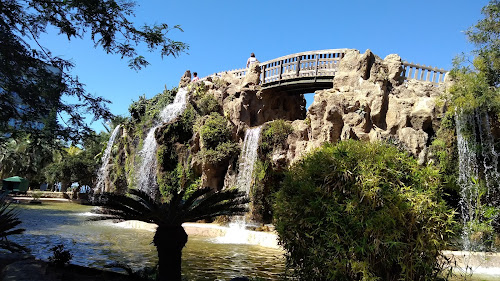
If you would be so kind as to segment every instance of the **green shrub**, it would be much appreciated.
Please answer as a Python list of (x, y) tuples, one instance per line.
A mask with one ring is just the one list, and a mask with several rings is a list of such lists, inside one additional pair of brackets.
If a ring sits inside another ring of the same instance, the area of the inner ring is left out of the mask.
[(141, 120), (145, 117), (150, 120), (158, 117), (158, 116), (162, 109), (166, 107), (168, 104), (172, 103), (174, 99), (177, 92), (177, 87), (170, 90), (165, 88), (163, 92), (156, 95), (150, 99), (146, 99), (145, 95), (139, 97), (139, 100), (132, 103), (129, 107), (129, 112), (132, 118), (135, 122), (139, 122)]
[(224, 142), (217, 145), (215, 149), (205, 149), (205, 148), (201, 151), (201, 155), (204, 161), (211, 164), (217, 164), (228, 160), (232, 157), (239, 154), (239, 148), (238, 144), (230, 142)]
[(440, 183), (438, 171), (430, 166), (422, 167), (411, 157), (389, 145), (350, 141), (335, 144), (327, 144), (291, 167), (284, 180), (281, 190), (277, 193), (275, 207), (275, 221), (280, 241), (287, 252), (287, 263), (302, 280), (436, 280), (442, 268), (442, 261), (438, 258), (447, 245), (456, 224), (453, 220), (453, 213), (440, 197)]
[(205, 94), (196, 102), (199, 114), (202, 115), (206, 115), (211, 113), (212, 112), (219, 112), (221, 108), (218, 102), (213, 95), (209, 94)]
[(274, 148), (284, 148), (285, 143), (288, 136), (293, 130), (291, 125), (287, 121), (281, 120), (275, 120), (267, 123), (264, 127), (261, 134), (261, 138), (259, 146), (260, 154), (262, 155), (266, 155), (273, 151)]
[(203, 126), (201, 126), (200, 133), (201, 138), (204, 144), (207, 149), (215, 149), (219, 143), (224, 143), (230, 141), (231, 135), (231, 128), (228, 124), (227, 120), (222, 116), (216, 112), (212, 112), (209, 116), (205, 122)]
[(254, 166), (254, 180), (250, 194), (251, 201), (249, 210), (252, 220), (263, 223), (272, 223), (273, 211), (274, 195), (279, 189), (284, 176), (284, 171), (274, 169), (268, 160), (265, 161), (257, 160)]

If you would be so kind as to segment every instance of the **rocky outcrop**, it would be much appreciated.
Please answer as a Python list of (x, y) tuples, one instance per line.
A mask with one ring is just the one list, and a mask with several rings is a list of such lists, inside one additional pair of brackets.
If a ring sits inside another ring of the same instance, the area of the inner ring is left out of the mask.
[[(293, 130), (284, 146), (272, 151), (269, 156), (273, 166), (283, 169), (323, 143), (352, 139), (367, 141), (385, 141), (394, 143), (406, 149), (423, 163), (427, 161), (429, 143), (438, 129), (445, 105), (437, 102), (437, 98), (444, 92), (445, 85), (437, 86), (431, 83), (413, 80), (405, 81), (401, 59), (398, 55), (388, 55), (383, 60), (368, 50), (363, 54), (356, 50), (348, 50), (340, 61), (331, 89), (317, 91), (307, 115), (304, 96), (273, 89), (263, 90), (260, 85), (260, 68), (258, 64), (251, 65), (243, 77), (224, 73), (192, 83), (190, 70), (185, 72), (178, 86), (189, 89), (187, 108), (192, 109), (190, 123), (180, 117), (158, 128), (156, 138), (158, 145), (171, 146), (168, 150), (162, 150), (161, 158), (164, 163), (158, 173), (166, 173), (173, 170), (180, 161), (188, 161), (195, 178), (201, 178), (201, 185), (219, 189), (225, 186), (234, 186), (238, 167), (237, 143), (243, 144), (245, 130), (278, 119), (288, 120), (292, 124)], [(137, 104), (138, 115), (133, 128), (124, 127), (123, 143), (119, 148), (121, 156), (131, 161), (117, 161), (118, 165), (129, 167), (118, 174), (123, 175), (122, 185), (134, 186), (133, 171), (138, 147), (153, 122), (143, 118), (150, 118), (142, 107), (152, 106), (147, 100)], [(226, 146), (220, 147), (216, 144), (205, 148), (199, 130), (214, 111), (223, 120), (217, 123), (227, 122), (225, 128), (230, 128), (230, 137), (223, 138)], [(208, 148), (212, 150), (211, 161), (206, 161)], [(178, 122), (178, 126), (171, 126), (171, 131), (166, 130), (170, 125)], [(174, 134), (181, 138), (174, 139)]]
[[(305, 105), (305, 100), (303, 95), (291, 95), (285, 92), (262, 90), (260, 86), (260, 68), (258, 64), (252, 64), (244, 77), (238, 77), (228, 74), (223, 74), (219, 77), (211, 78), (203, 82), (207, 90), (206, 95), (212, 95), (221, 107), (221, 114), (225, 116), (233, 129), (233, 141), (238, 142), (242, 144), (246, 128), (258, 126), (270, 121), (278, 119), (291, 120), (304, 119), (306, 114)], [(201, 171), (202, 186), (209, 186), (215, 189), (220, 189), (224, 186), (234, 186), (237, 166), (237, 159), (227, 160), (220, 163), (214, 164), (205, 163), (194, 157), (192, 163), (195, 171)], [(196, 154), (202, 149), (203, 145), (199, 136), (196, 132), (195, 135), (191, 140), (190, 144), (192, 156)]]
[(191, 81), (191, 74), (190, 70), (186, 70), (184, 74), (181, 78), (178, 86), (179, 88), (186, 87)]
[(312, 104), (305, 120), (298, 120), (293, 122), (294, 133), (288, 137), (287, 162), (292, 163), (314, 148), (318, 147), (325, 142), (336, 142), (340, 140), (351, 139), (370, 141), (388, 141), (398, 144), (406, 149), (423, 163), (427, 157), (427, 150), (430, 140), (437, 130), (445, 107), (437, 103), (437, 99), (444, 91), (444, 85), (438, 86), (431, 83), (413, 80), (404, 82), (401, 59), (398, 55), (389, 55), (383, 60), (368, 50), (362, 55), (356, 50), (349, 50), (341, 61), (334, 80), (332, 89), (317, 91)]

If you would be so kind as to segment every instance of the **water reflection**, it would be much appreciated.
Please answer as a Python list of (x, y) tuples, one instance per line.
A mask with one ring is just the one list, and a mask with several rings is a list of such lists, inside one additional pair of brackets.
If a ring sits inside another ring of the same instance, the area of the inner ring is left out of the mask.
[[(47, 260), (52, 253), (49, 249), (58, 244), (63, 244), (74, 256), (71, 263), (86, 266), (101, 267), (115, 263), (122, 263), (137, 269), (147, 266), (152, 268), (157, 262), (156, 250), (151, 243), (154, 233), (146, 230), (122, 228), (109, 221), (98, 221), (94, 222), (88, 220), (92, 207), (67, 203), (45, 203), (41, 205), (19, 205), (19, 218), (23, 221), (21, 227), (27, 229), (23, 235), (12, 236), (13, 241), (28, 247), (36, 257)], [(279, 250), (250, 245), (220, 244), (212, 243), (210, 238), (190, 236), (187, 244), (183, 251), (183, 274), (190, 280), (213, 280), (217, 279), (226, 280), (236, 276), (260, 277), (266, 280), (279, 280), (279, 276), (284, 270), (284, 261)]]

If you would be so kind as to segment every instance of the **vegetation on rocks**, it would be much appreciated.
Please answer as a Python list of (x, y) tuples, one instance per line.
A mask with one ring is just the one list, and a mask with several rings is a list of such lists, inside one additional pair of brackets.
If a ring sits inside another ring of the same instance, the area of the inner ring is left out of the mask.
[(274, 195), (279, 189), (284, 176), (286, 167), (278, 165), (272, 159), (273, 152), (276, 151), (283, 153), (286, 149), (286, 140), (288, 136), (293, 130), (291, 125), (285, 120), (278, 119), (267, 123), (263, 126), (258, 148), (259, 158), (254, 167), (254, 183), (251, 190), (251, 206), (250, 208), (251, 216), (254, 220), (265, 223), (271, 223), (273, 216), (273, 209)]
[(232, 141), (232, 124), (223, 116), (213, 111), (204, 122), (200, 129), (200, 136), (203, 143), (202, 149), (200, 153), (204, 161), (211, 164), (217, 164), (228, 160), (232, 157), (238, 155), (239, 149), (238, 145)]
[(188, 154), (188, 143), (192, 136), (193, 132), (193, 124), (195, 120), (196, 113), (190, 104), (183, 113), (177, 118), (176, 122), (169, 123), (162, 127), (160, 134), (157, 139), (160, 144), (157, 153), (158, 164), (160, 165), (159, 170), (158, 182), (160, 191), (165, 197), (172, 188), (179, 185), (184, 186), (181, 181), (186, 181), (186, 177), (191, 180), (195, 180), (188, 163), (190, 158)]
[(326, 144), (291, 167), (287, 173), (281, 189), (277, 194), (275, 209), (275, 221), (280, 241), (287, 252), (287, 262), (297, 275), (305, 280), (436, 280), (443, 267), (442, 260), (438, 259), (442, 250), (446, 249), (455, 227), (453, 213), (440, 197), (441, 185), (438, 171), (431, 166), (419, 166), (413, 158), (391, 146), (353, 141), (344, 141), (335, 145)]
[(284, 149), (288, 135), (293, 131), (292, 127), (289, 123), (284, 120), (279, 119), (267, 123), (263, 128), (261, 135), (261, 139), (259, 145), (259, 153), (263, 155), (267, 155), (276, 149)]

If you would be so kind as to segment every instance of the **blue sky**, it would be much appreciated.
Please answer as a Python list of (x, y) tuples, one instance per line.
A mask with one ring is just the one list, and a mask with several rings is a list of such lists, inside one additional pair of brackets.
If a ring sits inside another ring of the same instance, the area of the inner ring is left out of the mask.
[[(216, 72), (244, 67), (249, 54), (253, 51), (261, 62), (286, 55), (305, 51), (342, 48), (358, 49), (362, 52), (369, 49), (382, 58), (395, 52), (407, 61), (449, 69), (453, 58), (462, 52), (469, 52), (473, 47), (467, 43), (463, 31), (482, 18), (479, 10), (490, 2), (486, 0), (441, 0), (429, 1), (361, 0), (297, 1), (293, 0), (215, 1), (148, 0), (137, 2), (135, 22), (138, 26), (148, 23), (166, 23), (172, 26), (180, 24), (185, 32), (173, 31), (169, 34), (171, 39), (188, 43), (191, 50), (177, 58), (167, 57), (161, 60), (159, 53), (144, 53), (151, 65), (138, 72), (127, 68), (127, 61), (94, 48), (90, 39), (67, 41), (66, 37), (51, 33), (43, 36), (41, 42), (55, 54), (76, 63), (73, 73), (79, 76), (89, 92), (111, 100), (110, 109), (115, 115), (128, 115), (128, 106), (142, 94), (149, 98), (161, 92), (165, 86), (169, 89), (177, 85), (185, 70), (197, 71), (201, 77)], [(102, 130), (102, 125), (98, 122), (92, 125), (97, 130)]]

